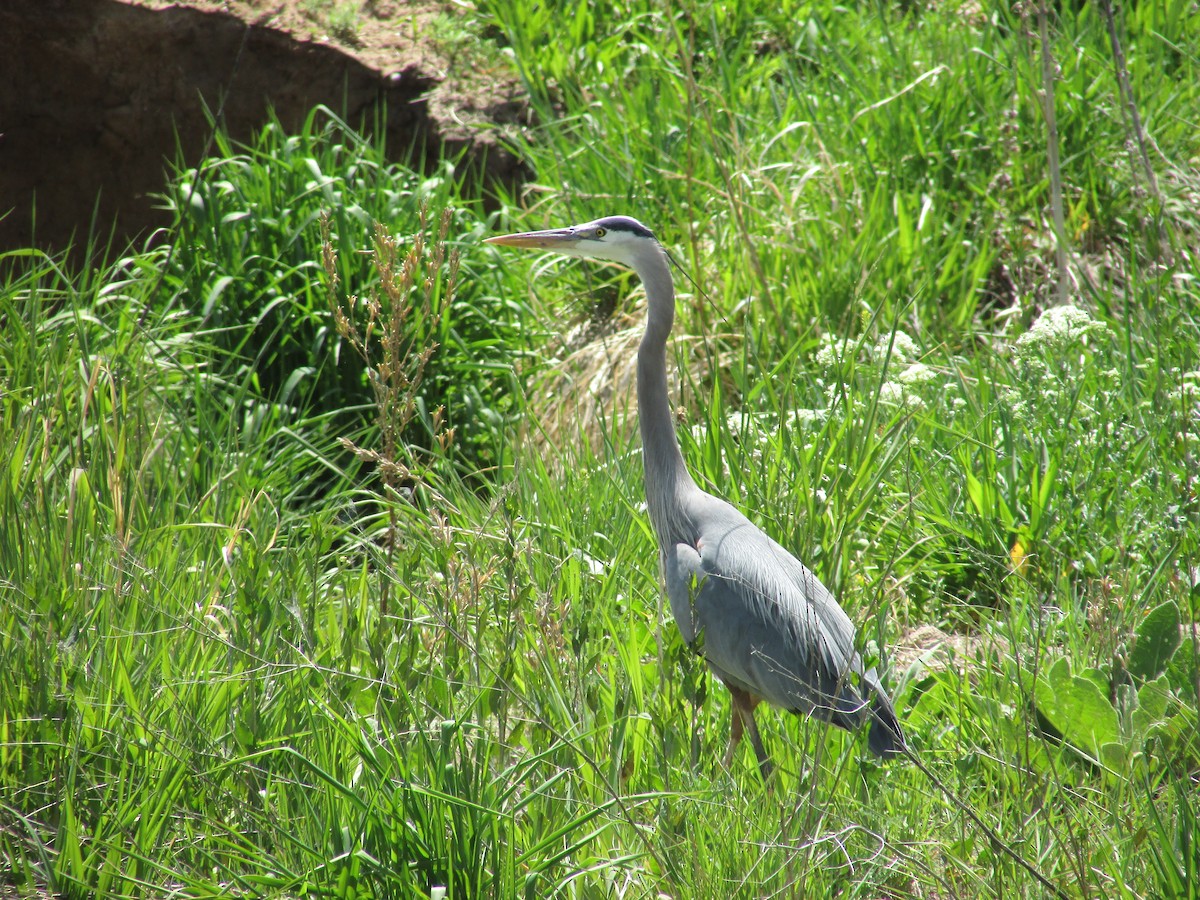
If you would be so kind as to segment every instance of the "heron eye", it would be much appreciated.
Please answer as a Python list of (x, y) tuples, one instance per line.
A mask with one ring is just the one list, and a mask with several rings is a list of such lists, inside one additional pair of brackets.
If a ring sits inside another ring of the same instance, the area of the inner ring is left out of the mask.
[(595, 234), (595, 238), (603, 238), (607, 234), (607, 230), (601, 227), (596, 229)]

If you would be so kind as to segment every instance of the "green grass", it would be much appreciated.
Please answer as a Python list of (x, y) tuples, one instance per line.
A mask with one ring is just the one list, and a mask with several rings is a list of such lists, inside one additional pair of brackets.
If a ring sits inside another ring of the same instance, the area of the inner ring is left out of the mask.
[[(1195, 897), (1200, 893), (1198, 685), (1200, 601), (1200, 306), (1195, 123), (1200, 117), (1196, 13), (1180, 0), (1132, 5), (1118, 22), (1139, 115), (1153, 141), (1157, 194), (1133, 156), (1101, 7), (1088, 3), (1053, 20), (1062, 180), (1077, 313), (1046, 312), (1056, 293), (1037, 28), (1004, 6), (840, 7), (823, 3), (698, 3), (480, 4), (478, 22), (529, 85), (537, 124), (517, 144), (538, 182), (491, 215), (448, 160), (416, 175), (322, 109), (294, 136), (270, 125), (250, 148), (219, 142), (218, 157), (163, 190), (180, 217), (167, 249), (137, 250), (83, 273), (30, 250), (0, 261), (0, 668), (0, 891), (88, 896), (571, 897), (1043, 897), (1045, 892), (909, 764), (877, 765), (854, 736), (761, 709), (760, 728), (781, 772), (768, 792), (747, 749), (724, 771), (729, 700), (681, 644), (656, 586), (656, 547), (643, 511), (639, 446), (615, 398), (600, 418), (542, 429), (545, 385), (606, 379), (604, 354), (564, 374), (573, 320), (639, 314), (626, 273), (498, 253), (479, 244), (485, 234), (628, 211), (651, 224), (702, 287), (679, 280), (680, 431), (690, 467), (816, 569), (860, 626), (865, 652), (882, 661), (913, 748), (954, 792), (1067, 897)], [(946, 645), (895, 659), (919, 626), (940, 628)], [(453, 206), (440, 256), (439, 212)]]
[(365, 11), (362, 0), (301, 0), (300, 9), (315, 27), (327, 29), (330, 36), (352, 46), (359, 44), (359, 33)]

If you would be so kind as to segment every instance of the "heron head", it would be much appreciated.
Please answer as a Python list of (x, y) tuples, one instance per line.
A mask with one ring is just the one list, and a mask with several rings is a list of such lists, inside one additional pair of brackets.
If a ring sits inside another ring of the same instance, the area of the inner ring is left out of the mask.
[(652, 232), (638, 220), (625, 216), (610, 216), (566, 228), (510, 234), (487, 238), (485, 242), (494, 245), (552, 251), (565, 255), (634, 265), (639, 255), (659, 246)]

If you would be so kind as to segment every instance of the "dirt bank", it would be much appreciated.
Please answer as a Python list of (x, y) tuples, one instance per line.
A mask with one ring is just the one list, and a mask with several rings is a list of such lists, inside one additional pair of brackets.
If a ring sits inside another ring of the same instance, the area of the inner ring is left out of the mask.
[(161, 190), (167, 161), (176, 159), (177, 145), (190, 165), (199, 160), (211, 136), (210, 113), (222, 108), (224, 126), (236, 140), (247, 140), (263, 125), (272, 106), (286, 127), (296, 127), (314, 105), (325, 104), (356, 122), (370, 122), (385, 110), (388, 149), (397, 159), (413, 148), (431, 158), (464, 149), (485, 177), (513, 183), (524, 176), (519, 164), (476, 122), (515, 120), (522, 110), (511, 81), (488, 79), (483, 90), (465, 91), (457, 86), (453, 63), (419, 40), (422, 22), (446, 13), (439, 5), (367, 4), (351, 47), (320, 34), (320, 22), (305, 18), (298, 3), (278, 2), (259, 12), (250, 1), (213, 4), (200, 0), (187, 6), (98, 0), (8, 0), (0, 9), (0, 215), (0, 251), (29, 246), (58, 249), (85, 237), (94, 214), (102, 234), (112, 228), (119, 243), (140, 237), (169, 222), (150, 196)]

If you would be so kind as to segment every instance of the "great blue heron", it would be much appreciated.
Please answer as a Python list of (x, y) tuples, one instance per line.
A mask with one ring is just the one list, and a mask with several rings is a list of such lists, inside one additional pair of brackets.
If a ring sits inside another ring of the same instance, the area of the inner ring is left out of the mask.
[(666, 369), (666, 343), (673, 324), (675, 297), (668, 255), (650, 230), (634, 218), (613, 216), (562, 229), (489, 237), (489, 244), (552, 251), (564, 255), (617, 262), (632, 268), (643, 281), (648, 301), (648, 319), (638, 353), (637, 388), (647, 507), (659, 545), (662, 582), (681, 635), (729, 689), (733, 699), (731, 736), (724, 762), (728, 768), (744, 731), (749, 733), (764, 780), (770, 777), (771, 765), (752, 713), (762, 699), (792, 712), (808, 714), (853, 731), (870, 719), (868, 748), (881, 757), (905, 752), (905, 740), (890, 700), (872, 669), (867, 671), (855, 646), (855, 628), (832, 594), (810, 570), (731, 505), (699, 488), (685, 466), (670, 415)]

